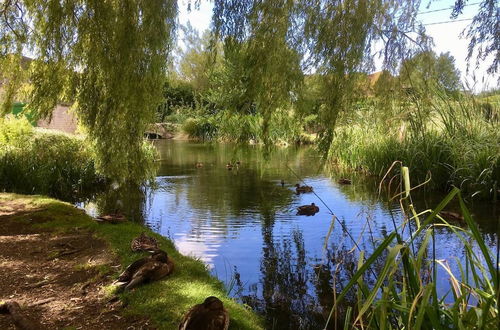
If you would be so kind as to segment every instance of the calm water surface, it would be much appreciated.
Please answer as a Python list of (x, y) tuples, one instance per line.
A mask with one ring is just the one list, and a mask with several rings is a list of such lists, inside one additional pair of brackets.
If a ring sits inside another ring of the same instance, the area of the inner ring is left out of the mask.
[[(320, 157), (309, 147), (274, 150), (266, 161), (260, 147), (166, 141), (158, 141), (157, 146), (162, 158), (156, 189), (148, 189), (146, 194), (126, 192), (126, 201), (121, 204), (136, 221), (144, 221), (150, 228), (172, 239), (182, 254), (195, 256), (203, 260), (217, 277), (225, 283), (231, 295), (265, 315), (269, 329), (322, 329), (333, 302), (332, 275), (336, 266), (342, 264), (335, 283), (338, 292), (355, 271), (358, 253), (354, 248), (353, 238), (367, 254), (402, 220), (398, 204), (391, 205), (378, 198), (376, 190), (377, 183), (364, 177), (354, 177), (352, 185), (338, 185), (337, 180), (342, 176), (322, 171)], [(473, 205), (472, 211), (489, 246), (494, 248), (498, 233), (495, 225), (500, 219), (492, 204)], [(446, 230), (437, 230), (437, 258), (452, 260), (453, 255), (462, 258), (465, 248)], [(292, 171), (304, 180), (333, 212), (341, 223), (335, 223), (327, 240), (327, 235), (332, 225), (332, 215), (315, 194), (296, 195), (293, 185), (299, 181)], [(320, 212), (311, 217), (295, 215), (297, 206), (312, 202), (320, 206)], [(427, 196), (415, 200), (415, 206), (420, 210), (435, 206), (442, 196)], [(106, 195), (97, 198), (97, 205), (117, 203), (113, 197)], [(442, 294), (448, 290), (448, 279), (444, 273), (438, 287)], [(225, 168), (226, 163), (240, 160), (242, 165), (230, 171)], [(203, 163), (203, 167), (197, 168), (195, 163)], [(283, 188), (280, 180), (286, 181)]]

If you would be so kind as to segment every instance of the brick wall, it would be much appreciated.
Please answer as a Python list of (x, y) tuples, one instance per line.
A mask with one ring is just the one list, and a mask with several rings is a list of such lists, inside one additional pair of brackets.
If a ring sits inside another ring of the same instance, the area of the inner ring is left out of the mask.
[(57, 105), (52, 114), (52, 117), (50, 121), (47, 119), (38, 121), (37, 126), (39, 127), (58, 130), (68, 133), (74, 134), (76, 132), (77, 124), (77, 118), (73, 113), (69, 111), (69, 106), (63, 105)]

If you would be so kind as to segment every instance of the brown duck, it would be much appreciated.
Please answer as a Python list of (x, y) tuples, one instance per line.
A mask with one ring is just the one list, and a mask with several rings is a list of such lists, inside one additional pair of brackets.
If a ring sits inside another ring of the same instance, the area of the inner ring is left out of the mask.
[(145, 232), (142, 232), (141, 235), (133, 239), (131, 243), (131, 247), (132, 251), (136, 252), (139, 251), (153, 251), (158, 249), (158, 243), (156, 239), (152, 237), (146, 235)]
[(443, 211), (439, 212), (439, 214), (441, 217), (448, 221), (464, 221), (464, 217), (461, 215), (455, 212), (447, 211)]
[(126, 220), (125, 216), (123, 214), (115, 213), (113, 214), (108, 214), (99, 216), (94, 219), (97, 221), (103, 223), (108, 223), (115, 224), (125, 222)]
[(205, 165), (203, 163), (199, 162), (195, 164), (195, 167), (197, 168), (201, 168)]
[(296, 193), (298, 194), (302, 193), (306, 193), (313, 192), (313, 188), (311, 186), (307, 186), (307, 185), (302, 186), (298, 183), (295, 185), (296, 189)]
[(149, 256), (137, 260), (127, 267), (123, 273), (119, 277), (115, 283), (120, 289), (129, 290), (143, 283), (146, 283), (158, 280), (172, 273), (174, 269), (174, 261), (169, 257), (165, 251), (161, 250), (156, 250)]
[(227, 330), (229, 326), (229, 313), (224, 307), (222, 301), (215, 297), (210, 295), (202, 304), (198, 304), (192, 307), (183, 318), (179, 326), (179, 330)]
[(228, 163), (227, 162), (226, 167), (228, 170), (232, 170), (234, 166), (230, 163)]
[(352, 184), (352, 181), (349, 179), (344, 178), (340, 178), (338, 181), (339, 184), (348, 185)]
[(319, 207), (314, 204), (316, 203), (311, 203), (311, 205), (303, 205), (298, 207), (297, 210), (297, 215), (301, 215), (312, 216), (319, 212)]

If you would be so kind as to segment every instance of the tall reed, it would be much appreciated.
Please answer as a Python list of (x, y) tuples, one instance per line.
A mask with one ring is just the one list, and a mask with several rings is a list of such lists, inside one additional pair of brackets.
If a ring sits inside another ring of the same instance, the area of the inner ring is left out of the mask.
[[(339, 307), (349, 292), (356, 291), (357, 304), (347, 312), (344, 323), (344, 329), (497, 329), (499, 322), (498, 308), (499, 294), (498, 235), (496, 251), (491, 251), (482, 237), (463, 200), (460, 190), (455, 187), (434, 210), (427, 210), (417, 213), (411, 200), (411, 188), (408, 167), (400, 167), (400, 191), (392, 198), (398, 198), (405, 218), (399, 226), (394, 223), (394, 231), (388, 234), (371, 255), (365, 257), (364, 252), (360, 250), (358, 269), (341, 292), (337, 294), (325, 328), (333, 321)], [(447, 260), (436, 259), (435, 240), (435, 231), (439, 228), (446, 228), (462, 242), (465, 253), (461, 261), (457, 257), (458, 270), (453, 270), (449, 265)], [(466, 227), (462, 228), (448, 222), (440, 216), (440, 213), (453, 198), (458, 199)], [(451, 284), (448, 293), (439, 295), (437, 288), (437, 278), (438, 268), (443, 269), (449, 278)], [(383, 265), (376, 275), (374, 264), (380, 261)], [(366, 279), (375, 274), (375, 281), (370, 282)], [(446, 300), (448, 296), (453, 298), (451, 302)]]

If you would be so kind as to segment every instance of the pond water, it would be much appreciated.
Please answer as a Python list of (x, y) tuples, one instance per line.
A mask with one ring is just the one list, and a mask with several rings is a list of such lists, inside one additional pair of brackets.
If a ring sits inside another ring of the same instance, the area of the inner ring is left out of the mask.
[[(265, 160), (262, 148), (255, 146), (238, 146), (226, 144), (204, 144), (163, 140), (156, 143), (161, 157), (156, 189), (149, 188), (144, 195), (138, 191), (122, 191), (118, 198), (112, 194), (103, 194), (86, 207), (91, 209), (93, 205), (112, 210), (118, 204), (135, 220), (142, 221), (155, 231), (172, 239), (180, 252), (200, 258), (209, 266), (213, 274), (225, 283), (231, 295), (264, 315), (269, 329), (322, 329), (333, 302), (333, 274), (337, 265), (341, 264), (335, 283), (337, 293), (354, 273), (359, 253), (352, 240), (369, 255), (377, 245), (402, 220), (398, 203), (390, 204), (377, 196), (377, 181), (361, 176), (351, 177), (353, 185), (340, 185), (336, 182), (342, 175), (324, 171), (320, 156), (309, 147), (285, 148), (272, 151)], [(499, 216), (492, 204), (472, 205), (472, 212), (489, 246), (493, 249), (497, 241)], [(444, 259), (464, 256), (464, 247), (446, 230), (436, 230), (437, 258)], [(414, 203), (417, 209), (422, 210), (435, 206), (442, 196), (417, 196)], [(312, 202), (319, 206), (320, 210), (315, 216), (296, 216), (296, 207)], [(315, 193), (296, 195), (294, 189), (299, 177), (314, 188)], [(450, 288), (444, 271), (437, 288), (443, 293)], [(225, 164), (237, 161), (242, 163), (229, 171)], [(339, 221), (332, 227), (332, 215), (325, 204), (333, 211)]]

